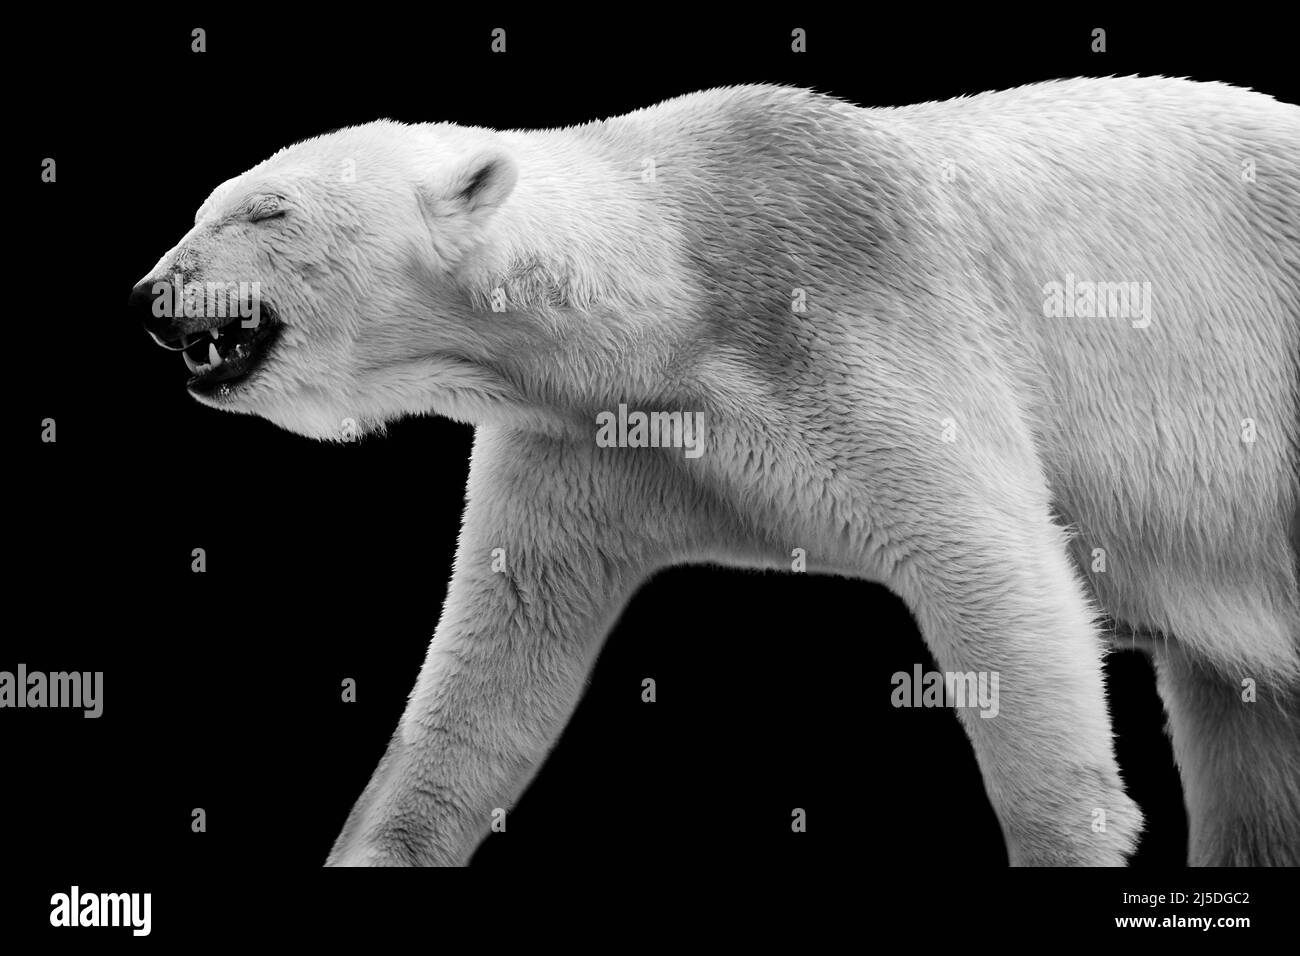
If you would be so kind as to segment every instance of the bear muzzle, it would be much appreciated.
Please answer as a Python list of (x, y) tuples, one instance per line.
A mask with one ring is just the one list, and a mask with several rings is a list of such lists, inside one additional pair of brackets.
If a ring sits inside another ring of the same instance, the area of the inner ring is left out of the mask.
[(264, 362), (283, 327), (275, 312), (264, 302), (218, 286), (216, 295), (182, 297), (177, 287), (163, 280), (146, 280), (133, 289), (127, 304), (139, 316), (149, 334), (160, 347), (181, 352), (187, 368), (192, 375), (186, 385), (193, 391), (205, 394), (220, 386), (225, 394), (234, 385), (249, 378)]

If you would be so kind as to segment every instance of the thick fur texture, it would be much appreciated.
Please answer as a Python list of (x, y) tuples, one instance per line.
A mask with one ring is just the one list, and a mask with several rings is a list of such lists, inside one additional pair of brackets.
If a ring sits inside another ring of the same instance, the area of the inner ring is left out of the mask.
[[(375, 122), (295, 145), (219, 188), (200, 210), (194, 230), (149, 275), (257, 282), (288, 328), (255, 378), (212, 403), (318, 438), (336, 438), (346, 418), (373, 430), (397, 416), (437, 412), (478, 426), (452, 588), (404, 720), (329, 858), (332, 864), (455, 864), (467, 860), (497, 809), (511, 805), (563, 728), (605, 632), (637, 585), (660, 567), (684, 561), (785, 569), (793, 548), (806, 549), (810, 569), (885, 582), (910, 605), (942, 669), (1000, 674), (1000, 714), (988, 721), (961, 710), (1014, 864), (1122, 864), (1142, 826), (1115, 764), (1100, 663), (1110, 636), (1154, 653), (1190, 812), (1194, 864), (1300, 863), (1300, 598), (1290, 536), (1300, 500), (1300, 109), (1245, 90), (1174, 79), (1072, 80), (899, 109), (863, 109), (805, 90), (757, 86), (710, 90), (581, 128), (530, 133)], [(703, 412), (706, 451), (597, 447), (595, 417), (623, 403), (634, 409)], [(1149, 288), (1144, 317), (1051, 312), (1050, 284), (1078, 280)], [(270, 192), (288, 205), (283, 220), (247, 222), (249, 206)]]

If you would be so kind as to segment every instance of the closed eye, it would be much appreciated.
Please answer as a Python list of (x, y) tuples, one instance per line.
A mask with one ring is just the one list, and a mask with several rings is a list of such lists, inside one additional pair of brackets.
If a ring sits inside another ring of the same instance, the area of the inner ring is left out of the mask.
[(287, 207), (284, 201), (284, 197), (280, 195), (269, 194), (256, 197), (250, 204), (247, 211), (249, 222), (265, 222), (283, 217), (287, 211)]

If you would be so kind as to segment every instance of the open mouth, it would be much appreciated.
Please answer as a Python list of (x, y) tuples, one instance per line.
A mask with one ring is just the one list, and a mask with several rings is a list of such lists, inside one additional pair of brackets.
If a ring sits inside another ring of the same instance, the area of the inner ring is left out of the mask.
[(224, 325), (193, 333), (180, 335), (179, 347), (187, 368), (191, 374), (186, 386), (192, 391), (205, 395), (221, 387), (224, 391), (248, 379), (265, 361), (281, 331), (281, 323), (271, 310), (263, 305), (255, 325), (245, 326), (250, 320), (236, 317)]

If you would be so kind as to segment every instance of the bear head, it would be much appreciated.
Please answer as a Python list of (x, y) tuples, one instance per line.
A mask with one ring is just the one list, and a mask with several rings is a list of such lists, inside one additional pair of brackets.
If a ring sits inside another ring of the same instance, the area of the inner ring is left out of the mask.
[(516, 161), (498, 133), (447, 125), (413, 126), (383, 120), (298, 143), (216, 188), (198, 210), (192, 228), (137, 284), (130, 299), (157, 345), (181, 353), (189, 374), (188, 391), (202, 403), (225, 410), (260, 415), (289, 430), (315, 438), (347, 440), (400, 415), (436, 411), (471, 422), (485, 410), (518, 400), (508, 379), (492, 368), (492, 356), (502, 353), (490, 332), (468, 320), (466, 275), (490, 241), (493, 217), (510, 197), (518, 177)]

